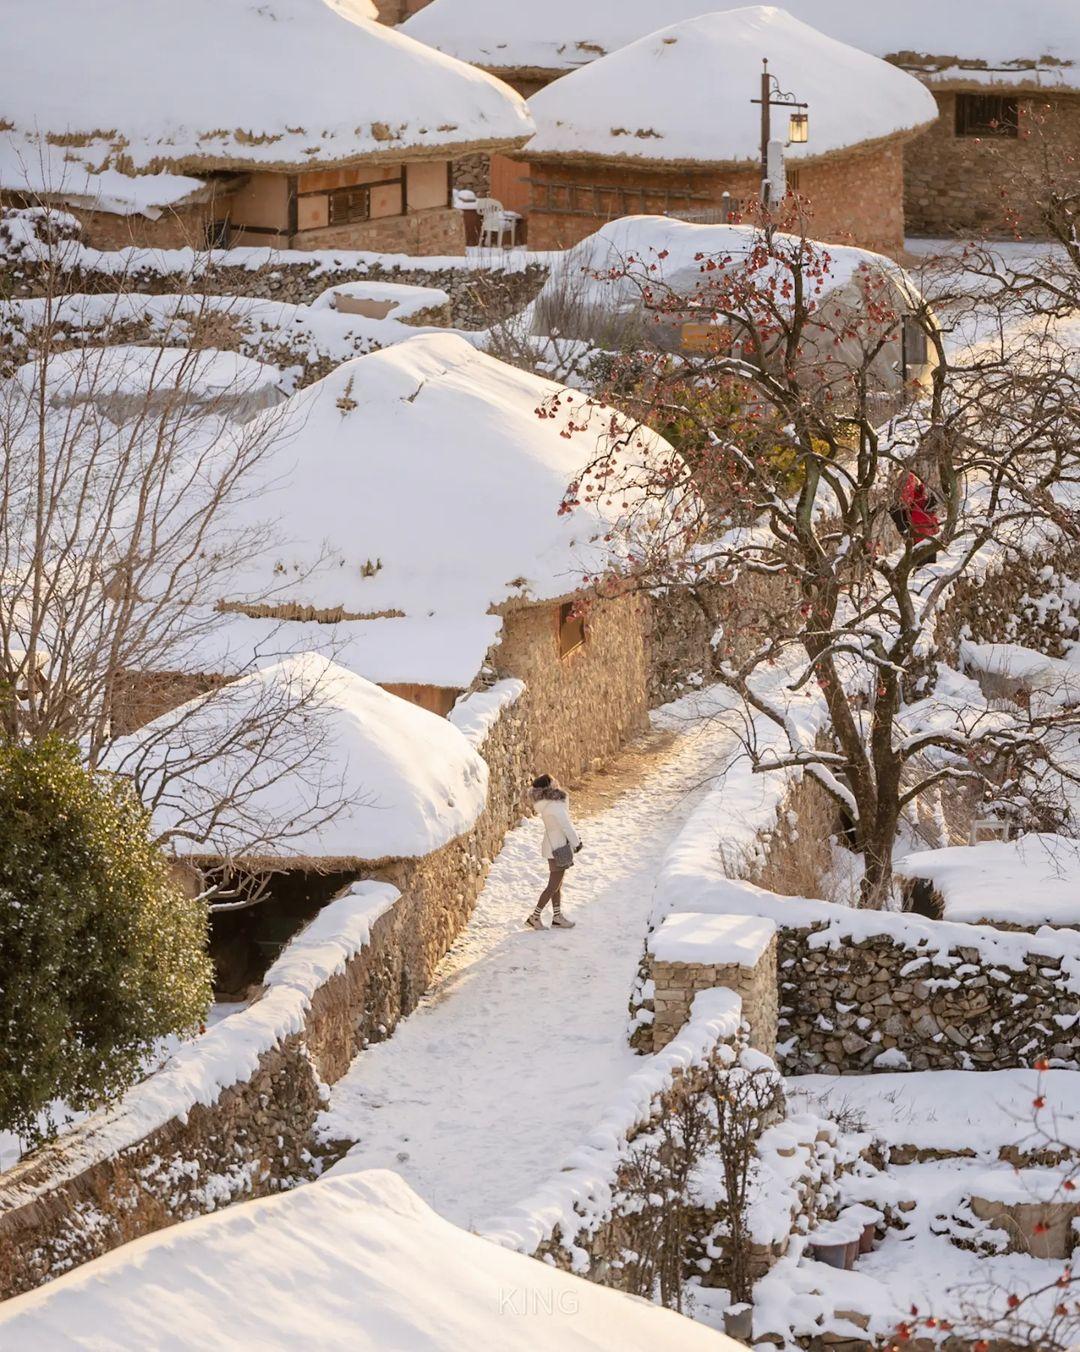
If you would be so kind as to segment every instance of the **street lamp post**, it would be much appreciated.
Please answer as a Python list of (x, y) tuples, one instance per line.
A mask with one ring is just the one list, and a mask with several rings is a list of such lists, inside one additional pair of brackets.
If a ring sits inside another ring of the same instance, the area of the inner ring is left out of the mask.
[(761, 107), (761, 196), (763, 208), (769, 210), (771, 194), (771, 178), (769, 162), (769, 149), (772, 138), (772, 108), (785, 108), (789, 110), (788, 144), (804, 144), (808, 141), (809, 121), (806, 103), (797, 101), (793, 94), (782, 91), (776, 76), (769, 71), (767, 57), (763, 61), (760, 98), (751, 101)]

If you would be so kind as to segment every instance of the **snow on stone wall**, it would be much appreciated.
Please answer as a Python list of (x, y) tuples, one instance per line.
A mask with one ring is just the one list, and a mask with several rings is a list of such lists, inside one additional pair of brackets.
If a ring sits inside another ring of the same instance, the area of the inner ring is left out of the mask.
[(363, 881), (331, 904), (289, 945), (267, 974), (263, 992), (253, 1003), (215, 1025), (122, 1099), (0, 1175), (0, 1300), (36, 1286), (137, 1236), (246, 1198), (272, 1193), (307, 1179), (313, 1171), (311, 1128), (322, 1105), (323, 1086), (337, 1080), (368, 1041), (384, 1039), (428, 987), (435, 966), (466, 921), (503, 836), (520, 815), (520, 792), (528, 766), (518, 692), (511, 691), (493, 721), (486, 707), (458, 715), (467, 722), (487, 723), (481, 751), (491, 767), (488, 806), (473, 831), (421, 860), (402, 861), (378, 880)]

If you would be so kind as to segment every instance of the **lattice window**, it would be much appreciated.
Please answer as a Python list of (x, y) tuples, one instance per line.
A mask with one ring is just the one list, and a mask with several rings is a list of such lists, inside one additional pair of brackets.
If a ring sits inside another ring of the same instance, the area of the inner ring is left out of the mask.
[(1017, 137), (1019, 133), (1019, 105), (1017, 99), (1003, 96), (968, 93), (961, 93), (956, 96), (956, 136), (961, 137)]

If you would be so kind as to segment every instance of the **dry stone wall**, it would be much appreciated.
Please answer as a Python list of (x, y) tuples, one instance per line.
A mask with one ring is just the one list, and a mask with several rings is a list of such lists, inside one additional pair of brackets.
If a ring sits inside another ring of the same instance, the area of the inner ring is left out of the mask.
[[(466, 920), (505, 832), (520, 818), (527, 745), (521, 704), (512, 702), (499, 715), (480, 748), (491, 767), (488, 806), (471, 832), (420, 861), (403, 861), (372, 873), (372, 879), (397, 885), (402, 896), (372, 922), (366, 942), (313, 992), (300, 1018), (301, 1030), (270, 1038), (253, 1071), (223, 1086), (209, 1102), (193, 1102), (149, 1128), (138, 1125), (154, 1117), (155, 1077), (132, 1091), (142, 1109), (132, 1108), (132, 1097), (29, 1156), (0, 1177), (0, 1299), (28, 1290), (133, 1238), (244, 1198), (261, 1196), (305, 1179), (314, 1170), (311, 1131), (322, 1101), (321, 1085), (338, 1080), (361, 1049), (389, 1036), (398, 1020), (415, 1008), (438, 963)], [(264, 996), (236, 1019), (251, 1013), (255, 1037)], [(228, 1029), (228, 1019), (208, 1036)]]
[(1073, 939), (1064, 957), (1049, 940), (972, 926), (948, 925), (948, 931), (970, 931), (971, 944), (953, 940), (933, 949), (925, 942), (926, 926), (914, 926), (910, 943), (884, 933), (864, 938), (830, 936), (827, 927), (780, 929), (780, 1062), (786, 1074), (942, 1069), (990, 1070), (1029, 1067), (1041, 1056), (1062, 1067), (1080, 1067), (1078, 1028), (1080, 989), (1075, 976), (1080, 947)]

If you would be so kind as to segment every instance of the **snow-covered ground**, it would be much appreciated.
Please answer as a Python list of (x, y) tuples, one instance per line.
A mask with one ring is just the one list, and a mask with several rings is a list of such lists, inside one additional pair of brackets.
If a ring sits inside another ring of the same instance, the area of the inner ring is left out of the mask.
[(557, 1171), (638, 1061), (627, 1044), (628, 1000), (638, 970), (660, 861), (708, 783), (723, 772), (736, 750), (735, 738), (716, 717), (691, 718), (684, 703), (656, 716), (657, 724), (675, 729), (676, 740), (666, 759), (607, 808), (578, 822), (586, 846), (566, 883), (563, 908), (578, 924), (573, 931), (528, 932), (522, 926), (547, 873), (539, 854), (540, 825), (531, 819), (510, 834), (493, 867), (472, 920), (448, 955), (420, 1007), (400, 1025), (391, 1039), (362, 1053), (333, 1091), (319, 1128), (325, 1138), (358, 1143), (330, 1174), (380, 1167), (395, 1169), (442, 1215), (470, 1228), (507, 1210)]
[(738, 1344), (674, 1313), (524, 1258), (452, 1226), (432, 1213), (400, 1179), (386, 1172), (328, 1180), (150, 1234), (0, 1307), (0, 1347), (39, 1351), (146, 1349), (175, 1352), (230, 1352), (257, 1348), (265, 1352), (445, 1352), (498, 1348), (502, 1352), (598, 1352), (615, 1347), (630, 1352), (737, 1352)]

